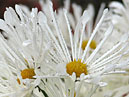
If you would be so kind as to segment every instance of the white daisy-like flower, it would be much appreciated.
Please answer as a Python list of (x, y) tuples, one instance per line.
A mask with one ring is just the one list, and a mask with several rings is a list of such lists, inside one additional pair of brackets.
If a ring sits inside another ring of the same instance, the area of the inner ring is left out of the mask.
[[(103, 38), (102, 39), (98, 44), (98, 45), (94, 51), (90, 55), (88, 54), (87, 53), (89, 49), (90, 44), (95, 36), (98, 32), (97, 31), (101, 25), (104, 19), (108, 12), (108, 9), (105, 9), (102, 16), (91, 34), (91, 35), (87, 44), (87, 45), (84, 50), (81, 49), (82, 43), (83, 33), (84, 35), (86, 25), (89, 20), (89, 15), (87, 11), (85, 10), (79, 21), (76, 26), (74, 34), (74, 36), (71, 31), (71, 26), (68, 19), (67, 12), (65, 9), (64, 11), (65, 23), (67, 24), (67, 28), (69, 33), (69, 38), (71, 46), (69, 49), (63, 37), (62, 32), (63, 32), (60, 28), (57, 20), (56, 12), (53, 12), (52, 4), (53, 3), (49, 2), (48, 7), (49, 8), (48, 13), (50, 13), (52, 20), (48, 20), (49, 17), (46, 17), (44, 13), (40, 14), (40, 17), (42, 17), (42, 21), (40, 21), (42, 25), (48, 34), (48, 37), (50, 37), (50, 40), (53, 44), (53, 46), (49, 52), (48, 57), (46, 56), (48, 61), (49, 62), (47, 62), (50, 67), (51, 72), (54, 74), (49, 76), (58, 76), (60, 77), (69, 76), (75, 81), (80, 80), (84, 80), (85, 82), (92, 83), (96, 84), (103, 85), (103, 83), (99, 82), (101, 78), (101, 75), (115, 72), (116, 71), (110, 72), (110, 71), (114, 70), (114, 69), (119, 67), (122, 65), (127, 65), (128, 61), (127, 59), (124, 64), (118, 62), (122, 58), (122, 56), (128, 53), (128, 50), (124, 51), (125, 48), (127, 47), (128, 43), (127, 41), (128, 35), (124, 35), (117, 44), (114, 45), (110, 50), (106, 51), (103, 55), (99, 54), (99, 51), (111, 33), (112, 33), (113, 27), (112, 23), (103, 34)], [(50, 21), (54, 28), (51, 28), (49, 21)], [(56, 36), (55, 33), (52, 29), (54, 29), (55, 32), (56, 30)]]
[[(32, 97), (32, 96), (37, 94), (33, 92), (35, 88), (37, 82), (32, 82), (35, 80), (33, 79), (29, 80), (31, 79), (22, 80), (18, 79), (18, 75), (19, 76), (16, 70), (12, 68), (10, 70), (10, 68), (7, 63), (6, 65), (4, 62), (0, 62), (0, 72), (1, 70), (0, 77), (0, 89), (1, 87), (0, 93), (0, 97)], [(40, 97), (39, 95), (38, 97)]]
[[(57, 9), (56, 19), (60, 29), (61, 29), (64, 39), (65, 40), (67, 45), (68, 45), (69, 48), (70, 46), (69, 32), (67, 28), (67, 24), (65, 22), (65, 18), (64, 14), (63, 9), (64, 8), (68, 10), (67, 15), (69, 19), (69, 21), (72, 31), (72, 33), (75, 33), (75, 29), (77, 28), (76, 25), (79, 25), (79, 19), (81, 18), (82, 12), (83, 12), (81, 7), (80, 6), (76, 4), (72, 4), (72, 7), (73, 13), (70, 12), (71, 8), (70, 7), (70, 2), (69, 0), (65, 0), (64, 3), (64, 7), (62, 8)], [(84, 35), (83, 33), (82, 41), (83, 39), (81, 48), (84, 50), (93, 31), (101, 17), (106, 4), (102, 3), (97, 16), (94, 22), (95, 12), (93, 5), (89, 4), (87, 8), (85, 9), (87, 10), (89, 15), (89, 19), (86, 25)], [(104, 34), (103, 34), (107, 29), (111, 23), (110, 11), (105, 17), (103, 21), (97, 31), (98, 32), (100, 32), (96, 34), (94, 38), (91, 42), (90, 47), (89, 45), (90, 51), (89, 49), (88, 54), (91, 54), (93, 50), (97, 47), (98, 43), (102, 40)], [(42, 9), (47, 17), (48, 17), (48, 24), (51, 29), (52, 29), (53, 33), (57, 36), (56, 31), (54, 28), (54, 26), (51, 21), (52, 20), (52, 16), (51, 16), (49, 11), (47, 11), (48, 7), (48, 2), (40, 2), (43, 4), (41, 4), (43, 8)], [(114, 35), (114, 32), (113, 35), (109, 35), (111, 36), (110, 40), (109, 38), (104, 45), (110, 45), (110, 46), (105, 48), (105, 46), (103, 46), (102, 51), (100, 48), (101, 52), (102, 53), (103, 53), (107, 50), (111, 48), (112, 46), (118, 42), (118, 38), (117, 40), (114, 40), (112, 39), (117, 35)], [(111, 41), (113, 40), (114, 41), (113, 42), (109, 42)], [(43, 5), (45, 3), (44, 7)]]
[(125, 32), (127, 33), (129, 30), (128, 23), (129, 25), (129, 14), (128, 16), (129, 10), (129, 0), (122, 0), (123, 2), (123, 4), (119, 2), (115, 1), (111, 2), (109, 5), (109, 7), (112, 11), (112, 21), (114, 25), (114, 26), (118, 31), (122, 33)]
[(17, 5), (15, 7), (15, 11), (14, 9), (10, 7), (8, 8), (7, 9), (4, 14), (4, 20), (0, 19), (0, 29), (7, 35), (8, 39), (9, 40), (5, 39), (1, 34), (0, 37), (0, 46), (1, 48), (0, 53), (1, 57), (0, 64), (0, 90), (0, 97), (28, 97), (32, 96), (33, 92), (33, 89), (39, 84), (40, 80), (41, 79), (34, 78), (33, 76), (40, 74), (40, 65), (43, 65), (44, 63), (44, 56), (48, 49), (50, 44), (49, 43), (48, 44), (43, 30), (41, 27), (39, 22), (41, 18), (40, 19), (39, 14), (42, 12), (38, 12), (37, 8), (33, 8), (31, 12), (25, 7), (24, 7)]
[[(116, 40), (120, 40), (117, 38), (120, 37), (124, 34), (127, 33), (129, 33), (129, 26), (128, 28), (129, 20), (129, 14), (128, 16), (129, 10), (129, 0), (121, 0), (124, 2), (122, 3), (115, 1), (114, 1), (109, 4), (109, 8), (111, 9), (112, 13), (111, 17), (113, 17), (111, 19), (114, 25), (114, 37), (115, 35), (114, 39)], [(122, 69), (124, 69), (128, 71), (129, 70), (129, 66), (126, 67)], [(125, 58), (129, 56), (129, 54), (125, 56)], [(116, 33), (118, 36), (115, 36)]]

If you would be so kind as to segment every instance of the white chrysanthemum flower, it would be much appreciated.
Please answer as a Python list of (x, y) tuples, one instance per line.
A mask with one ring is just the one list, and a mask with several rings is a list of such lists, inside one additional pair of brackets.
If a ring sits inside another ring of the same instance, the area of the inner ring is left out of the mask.
[[(77, 24), (79, 27), (79, 21), (81, 17), (82, 13), (83, 12), (81, 7), (80, 6), (76, 4), (72, 4), (73, 15), (70, 11), (71, 10), (70, 6), (70, 2), (69, 0), (65, 0), (64, 5), (64, 7), (57, 10), (56, 19), (58, 23), (60, 29), (61, 29), (64, 39), (65, 40), (67, 45), (68, 45), (69, 48), (70, 46), (69, 32), (67, 28), (67, 24), (65, 22), (65, 18), (64, 14), (63, 9), (64, 8), (68, 10), (67, 15), (68, 16), (70, 25), (73, 33), (75, 33), (75, 29), (78, 30), (76, 26)], [(104, 9), (105, 5), (106, 4), (102, 3), (97, 16), (95, 22), (96, 23), (92, 23), (94, 22), (94, 16), (95, 18), (94, 14), (95, 12), (93, 5), (90, 4), (86, 9), (87, 10), (89, 15), (89, 19), (86, 25), (84, 35), (83, 33), (82, 41), (83, 39), (81, 48), (84, 50), (93, 31), (101, 17)], [(91, 42), (90, 47), (89, 45), (90, 50), (88, 52), (90, 55), (92, 51), (96, 48), (98, 44), (102, 39), (104, 36), (104, 34), (102, 33), (106, 32), (107, 28), (111, 23), (111, 22), (110, 11), (105, 17), (97, 31), (98, 32), (100, 32), (96, 34), (94, 38)], [(102, 50), (100, 49), (102, 54), (109, 49), (119, 41), (119, 39), (116, 40), (117, 35), (116, 37), (115, 33), (116, 35), (115, 31), (108, 39), (108, 41), (106, 41), (102, 48)], [(51, 16), (49, 11), (47, 11), (48, 7), (48, 2), (41, 2), (42, 4), (43, 9), (42, 7), (42, 9), (47, 17), (48, 17), (48, 24), (51, 29), (52, 29), (53, 33), (57, 36), (56, 31), (54, 28), (54, 26), (51, 21), (52, 20), (52, 16)], [(105, 45), (111, 45), (109, 46), (105, 48)], [(44, 7), (43, 5), (45, 3)], [(112, 39), (115, 38), (114, 40)], [(121, 34), (120, 35), (121, 37)], [(113, 42), (110, 42), (111, 41)]]
[[(0, 77), (0, 89), (1, 87), (0, 93), (0, 97), (32, 97), (32, 95), (37, 95), (33, 92), (32, 92), (35, 88), (36, 85), (38, 85), (36, 81), (33, 80), (35, 79), (30, 79), (32, 80), (28, 79), (22, 80), (22, 77), (21, 79), (19, 78), (18, 80), (18, 76), (19, 76), (17, 72), (19, 71), (15, 70), (15, 68), (11, 67), (12, 66), (9, 67), (8, 64), (3, 63), (5, 62), (0, 62), (0, 72), (1, 70)], [(12, 68), (10, 70), (10, 67)]]
[[(44, 29), (49, 33), (48, 36), (51, 39), (47, 38), (52, 42), (53, 42), (53, 46), (51, 49), (49, 54), (48, 55), (49, 57), (46, 56), (50, 67), (51, 72), (53, 72), (53, 75), (50, 76), (68, 76), (72, 77), (73, 80), (83, 80), (86, 82), (90, 83), (90, 82), (101, 85), (103, 83), (99, 83), (100, 79), (101, 79), (101, 75), (111, 73), (110, 71), (114, 70), (114, 68), (119, 67), (122, 65), (127, 65), (128, 61), (128, 60), (123, 64), (118, 62), (122, 56), (128, 53), (128, 49), (127, 51), (124, 51), (128, 44), (127, 41), (128, 35), (122, 37), (118, 43), (114, 45), (111, 49), (104, 53), (103, 55), (99, 54), (99, 51), (109, 36), (112, 32), (113, 28), (112, 24), (108, 27), (106, 32), (104, 34), (103, 32), (103, 37), (101, 41), (98, 44), (98, 45), (94, 51), (90, 55), (88, 54), (87, 53), (89, 49), (90, 44), (93, 39), (98, 32), (97, 31), (101, 25), (104, 19), (108, 12), (108, 11), (106, 8), (103, 13), (103, 14), (92, 33), (86, 46), (84, 52), (81, 48), (82, 44), (82, 38), (85, 31), (85, 29), (86, 25), (89, 20), (89, 15), (87, 11), (84, 11), (84, 12), (76, 26), (74, 36), (71, 31), (71, 27), (67, 16), (67, 12), (68, 11), (64, 10), (65, 23), (67, 24), (67, 28), (69, 33), (69, 38), (71, 46), (69, 49), (68, 46), (67, 46), (62, 34), (63, 31), (60, 28), (57, 20), (56, 12), (53, 12), (52, 4), (53, 3), (49, 2), (48, 7), (49, 8), (48, 13), (50, 13), (52, 20), (47, 20), (49, 19), (44, 14), (40, 14), (42, 18), (41, 24), (43, 24), (42, 27), (46, 27)], [(49, 26), (49, 21), (50, 21), (54, 28), (51, 28), (51, 26)], [(56, 30), (56, 36), (54, 33), (52, 29), (54, 29), (55, 32)]]
[[(123, 33), (119, 33), (118, 31), (114, 30), (113, 32), (103, 44), (97, 55), (99, 56), (93, 60), (96, 60), (100, 56), (104, 54), (106, 54), (104, 53), (109, 51), (107, 50), (114, 52), (117, 52), (117, 53), (113, 55), (113, 56), (117, 54), (121, 51), (119, 47), (120, 46), (119, 43), (121, 44), (124, 38), (126, 37), (126, 33), (124, 36)], [(83, 35), (82, 40), (84, 40), (84, 44), (82, 43), (84, 46), (81, 47), (85, 48), (86, 44), (92, 33), (92, 32), (98, 23), (102, 15), (105, 6), (106, 5), (102, 4), (99, 11), (98, 15), (95, 21), (95, 24), (93, 24), (94, 12), (93, 6), (91, 5), (88, 6), (87, 10), (89, 15), (89, 19), (86, 25), (85, 33)], [(94, 39), (91, 41), (90, 50), (88, 50), (87, 55), (88, 57), (98, 45), (103, 38), (104, 36), (104, 34), (109, 26), (111, 25), (111, 21), (112, 17), (110, 17), (111, 15), (111, 13), (107, 13), (102, 22), (100, 26), (97, 30), (97, 34), (96, 34)], [(81, 7), (75, 4), (72, 5), (73, 10), (73, 14), (69, 12), (70, 8), (70, 1), (68, 0), (66, 0), (64, 4), (64, 8), (68, 10), (67, 14), (69, 21), (70, 27), (72, 28), (72, 32), (75, 32), (76, 27), (77, 23), (80, 27), (79, 22), (82, 14), (82, 10)], [(67, 28), (67, 24), (65, 18), (63, 10), (63, 8), (59, 8), (57, 11), (56, 16), (56, 20), (61, 31), (63, 35), (63, 37), (65, 41), (69, 49), (70, 47), (70, 43), (69, 32)], [(45, 14), (47, 17), (47, 22), (52, 31), (57, 38), (58, 36), (56, 32), (56, 29), (54, 29), (53, 20), (51, 13), (48, 9), (50, 7), (43, 6), (43, 10)], [(81, 90), (81, 95), (78, 96), (80, 97), (86, 95), (88, 89), (86, 89), (90, 87), (86, 86), (86, 88), (83, 84)], [(119, 71), (117, 71), (115, 72), (121, 73), (123, 73)], [(114, 51), (112, 51), (112, 50), (113, 46), (114, 48)], [(116, 50), (118, 50), (119, 48), (119, 52), (115, 51)], [(60, 71), (61, 70), (63, 69), (59, 67)], [(75, 88), (75, 92), (79, 92), (76, 90)], [(108, 82), (111, 80), (109, 78), (109, 81), (105, 81)], [(115, 47), (114, 45), (115, 45), (117, 46)], [(108, 59), (107, 57), (106, 61)], [(62, 67), (65, 68), (65, 67), (66, 66)], [(60, 62), (59, 60), (58, 62)], [(56, 67), (55, 65), (54, 67)], [(122, 38), (123, 36), (123, 39)], [(55, 59), (55, 56), (54, 57)], [(110, 57), (109, 58), (110, 60)], [(58, 61), (58, 58), (57, 59)], [(128, 61), (127, 62), (128, 64)], [(119, 62), (118, 63), (119, 65)], [(105, 77), (106, 79), (106, 76)], [(93, 90), (94, 92), (94, 89)]]
[(123, 2), (123, 4), (119, 2), (115, 1), (111, 2), (112, 3), (108, 6), (111, 8), (112, 12), (112, 21), (115, 27), (118, 31), (122, 33), (125, 32), (127, 33), (129, 30), (128, 23), (129, 25), (129, 14), (128, 16), (129, 10), (129, 0), (122, 0)]
[[(111, 18), (112, 17), (111, 19), (114, 25), (114, 33), (115, 31), (114, 36), (114, 40), (118, 41), (120, 39), (118, 37), (121, 37), (123, 34), (128, 33), (129, 33), (129, 26), (128, 28), (129, 21), (129, 17), (128, 12), (129, 14), (128, 10), (129, 12), (129, 0), (122, 0), (123, 2), (123, 4), (119, 2), (115, 1), (111, 2), (109, 6), (112, 12)], [(129, 70), (129, 66), (124, 68), (125, 70)], [(126, 57), (128, 57), (129, 55), (129, 54), (125, 56)], [(117, 33), (117, 36), (116, 35)]]
[(31, 12), (26, 8), (18, 5), (16, 5), (15, 8), (15, 10), (10, 7), (6, 9), (8, 10), (4, 12), (4, 20), (0, 19), (0, 29), (5, 32), (9, 40), (4, 39), (4, 38), (1, 34), (0, 37), (0, 46), (1, 48), (0, 53), (1, 57), (0, 64), (0, 90), (0, 96), (3, 97), (5, 94), (6, 96), (7, 97), (21, 97), (25, 96), (26, 97), (30, 97), (32, 93), (34, 88), (39, 84), (40, 80), (33, 77), (34, 76), (40, 74), (40, 65), (43, 65), (44, 63), (44, 56), (49, 46), (49, 44), (47, 44), (47, 40), (46, 40), (44, 32), (40, 25), (39, 21), (41, 21), (39, 15), (42, 12), (38, 12), (37, 8), (33, 8)]

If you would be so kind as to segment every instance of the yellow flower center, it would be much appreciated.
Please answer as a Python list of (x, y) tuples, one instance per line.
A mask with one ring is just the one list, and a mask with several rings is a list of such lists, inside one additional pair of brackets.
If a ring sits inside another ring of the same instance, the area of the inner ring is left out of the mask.
[[(22, 80), (23, 79), (28, 79), (26, 78), (31, 79), (33, 78), (34, 75), (35, 77), (35, 73), (33, 68), (28, 68), (30, 69), (25, 69), (21, 71)], [(17, 78), (17, 81), (20, 85), (20, 81), (19, 78)]]
[[(93, 49), (95, 49), (97, 45), (96, 41), (94, 40), (92, 40), (90, 44), (90, 48)], [(88, 42), (88, 40), (84, 40), (83, 42), (82, 40), (82, 49), (85, 50), (85, 48)]]
[(73, 71), (74, 73), (75, 71), (76, 77), (80, 77), (80, 76), (83, 72), (86, 76), (88, 73), (87, 69), (86, 64), (82, 63), (80, 59), (77, 61), (75, 60), (71, 62), (66, 65), (66, 72), (71, 75), (72, 75)]
[(29, 68), (31, 69), (25, 69), (21, 71), (21, 75), (23, 79), (27, 79), (26, 78), (30, 79), (34, 78), (32, 77), (35, 76), (35, 73), (33, 68)]

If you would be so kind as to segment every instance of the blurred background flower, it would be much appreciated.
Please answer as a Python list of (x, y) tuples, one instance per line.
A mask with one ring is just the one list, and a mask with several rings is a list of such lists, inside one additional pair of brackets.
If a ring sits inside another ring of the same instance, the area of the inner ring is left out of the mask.
[[(39, 0), (1, 0), (0, 3), (0, 18), (3, 18), (3, 14), (6, 9), (6, 7), (9, 7), (10, 6), (14, 8), (15, 4), (22, 4), (28, 6), (30, 8), (37, 7), (39, 11), (40, 9), (41, 11), (41, 7), (39, 3)], [(84, 10), (86, 8), (89, 3), (93, 4), (95, 8), (96, 12), (96, 14), (102, 2), (105, 2), (106, 4), (106, 5), (112, 1), (116, 1), (123, 2), (120, 0), (96, 0), (98, 1), (94, 0), (71, 0), (72, 4), (73, 2), (79, 4)], [(63, 6), (63, 4), (64, 0), (52, 0), (52, 1), (54, 5), (54, 9), (56, 9), (62, 6)]]

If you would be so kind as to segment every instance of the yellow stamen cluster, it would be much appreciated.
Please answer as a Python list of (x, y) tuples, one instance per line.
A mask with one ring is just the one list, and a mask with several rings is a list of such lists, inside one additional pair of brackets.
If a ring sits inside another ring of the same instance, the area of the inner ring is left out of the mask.
[[(97, 41), (92, 40), (90, 44), (90, 48), (93, 49), (95, 49), (97, 45), (96, 42)], [(84, 40), (82, 43), (82, 49), (85, 50), (85, 48), (88, 42), (88, 40)]]
[(86, 64), (82, 63), (80, 59), (77, 61), (75, 60), (71, 62), (66, 65), (66, 72), (71, 75), (72, 75), (73, 71), (74, 73), (75, 71), (76, 77), (80, 77), (80, 76), (83, 72), (86, 76), (88, 73), (87, 69)]
[(21, 71), (21, 75), (23, 79), (27, 79), (26, 78), (30, 79), (34, 78), (32, 77), (35, 76), (35, 73), (33, 68), (29, 68), (31, 69), (25, 69)]
[[(23, 79), (28, 79), (26, 78), (31, 79), (33, 78), (34, 75), (35, 77), (35, 73), (33, 68), (28, 68), (30, 69), (25, 69), (21, 71), (22, 80)], [(20, 81), (18, 77), (17, 81), (20, 85)]]

